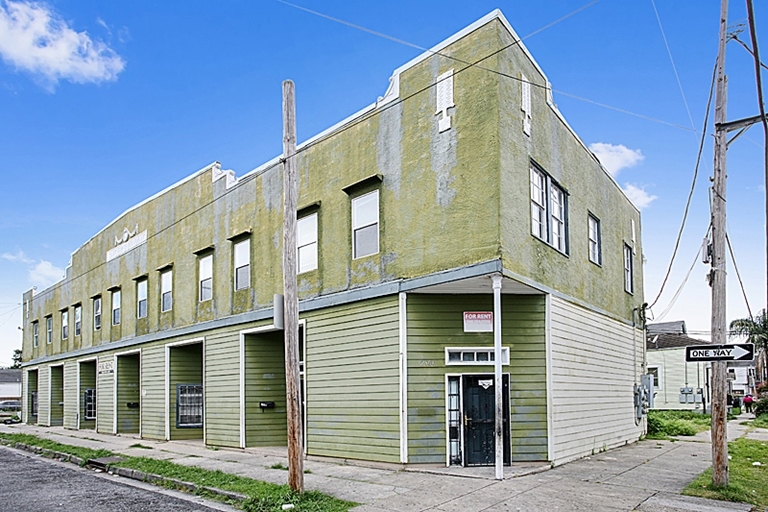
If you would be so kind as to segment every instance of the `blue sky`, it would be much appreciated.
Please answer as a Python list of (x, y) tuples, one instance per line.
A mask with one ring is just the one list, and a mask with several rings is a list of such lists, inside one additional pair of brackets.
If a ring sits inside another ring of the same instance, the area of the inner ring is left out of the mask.
[[(281, 153), (281, 81), (290, 77), (296, 84), (299, 143), (374, 102), (387, 88), (392, 71), (422, 51), (313, 14), (276, 0), (216, 2), (55, 1), (40, 3), (0, 1), (0, 152), (3, 164), (0, 191), (0, 365), (10, 364), (12, 350), (21, 346), (21, 293), (35, 285), (41, 290), (61, 277), (73, 251), (128, 208), (215, 160), (240, 175)], [(691, 182), (717, 48), (719, 4), (716, 0), (606, 0), (472, 1), (440, 0), (372, 2), (293, 0), (302, 6), (427, 49), (499, 7), (552, 82), (555, 101), (572, 127), (595, 152), (642, 209), (646, 300), (654, 300), (669, 262)], [(765, 200), (761, 126), (755, 126), (729, 148), (728, 215), (729, 233), (753, 312), (765, 307)], [(694, 260), (709, 222), (708, 189), (712, 168), (711, 139), (708, 135), (690, 216), (670, 281), (653, 312), (659, 317), (671, 301)], [(734, 41), (728, 45), (729, 120), (758, 114), (752, 57)], [(709, 266), (697, 263), (676, 303), (662, 320), (687, 320), (689, 330), (702, 337), (709, 328), (709, 289), (704, 280)], [(732, 266), (728, 275), (728, 319), (746, 316), (746, 308)], [(768, 41), (768, 6), (755, 2), (760, 42)], [(744, 2), (732, 2), (729, 23), (746, 23)]]

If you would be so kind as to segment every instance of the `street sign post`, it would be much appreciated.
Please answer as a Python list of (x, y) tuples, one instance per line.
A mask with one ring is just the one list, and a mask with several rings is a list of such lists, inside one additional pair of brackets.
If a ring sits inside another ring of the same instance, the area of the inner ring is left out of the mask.
[(686, 347), (686, 362), (726, 361), (752, 361), (754, 358), (754, 344), (746, 343), (748, 344), (705, 345), (693, 346)]

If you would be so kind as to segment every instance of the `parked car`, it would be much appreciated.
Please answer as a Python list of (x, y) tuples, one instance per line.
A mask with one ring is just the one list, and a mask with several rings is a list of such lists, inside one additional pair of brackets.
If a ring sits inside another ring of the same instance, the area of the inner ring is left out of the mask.
[(21, 402), (18, 400), (8, 400), (6, 401), (0, 401), (0, 411), (21, 411)]

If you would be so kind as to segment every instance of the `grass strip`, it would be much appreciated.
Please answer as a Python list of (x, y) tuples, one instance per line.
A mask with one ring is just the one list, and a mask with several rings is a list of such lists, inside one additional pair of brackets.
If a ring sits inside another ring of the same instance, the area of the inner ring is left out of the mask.
[[(292, 491), (289, 486), (269, 483), (226, 473), (219, 470), (208, 470), (194, 466), (188, 466), (149, 457), (129, 457), (121, 454), (124, 460), (111, 466), (131, 469), (195, 484), (199, 487), (215, 488), (248, 496), (246, 501), (234, 504), (247, 512), (273, 512), (282, 511), (282, 504), (293, 504), (295, 512), (345, 512), (358, 504), (331, 497), (317, 491), (306, 491), (300, 494)], [(116, 453), (102, 449), (97, 450), (64, 444), (30, 435), (0, 432), (0, 439), (10, 442), (34, 446), (78, 457), (84, 460), (116, 455)], [(198, 489), (197, 493), (208, 497), (221, 498)], [(167, 481), (161, 484), (168, 487), (178, 487)]]
[(683, 494), (727, 501), (744, 502), (755, 505), (763, 511), (768, 505), (768, 443), (762, 441), (740, 438), (728, 444), (730, 457), (729, 464), (729, 485), (725, 487), (712, 486), (712, 468), (708, 469), (683, 490)]
[(93, 449), (69, 445), (27, 434), (13, 433), (9, 433), (1, 432), (0, 438), (9, 442), (16, 443), (21, 443), (30, 446), (34, 446), (50, 450), (75, 456), (85, 461), (91, 459), (112, 456), (116, 454), (106, 449)]

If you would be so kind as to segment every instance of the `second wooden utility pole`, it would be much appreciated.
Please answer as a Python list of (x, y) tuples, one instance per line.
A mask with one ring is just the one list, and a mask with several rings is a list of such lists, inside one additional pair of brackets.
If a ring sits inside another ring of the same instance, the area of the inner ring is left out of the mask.
[[(727, 129), (721, 126), (726, 122), (727, 78), (725, 74), (725, 65), (728, 7), (728, 0), (721, 0), (719, 52), (718, 53), (715, 116), (714, 173), (713, 179), (711, 212), (712, 248), (710, 279), (711, 289), (711, 342), (715, 345), (726, 344), (726, 223), (726, 167)], [(723, 361), (712, 362), (711, 432), (712, 450), (713, 484), (720, 486), (728, 486), (727, 405), (727, 363)]]
[(296, 244), (297, 228), (297, 202), (298, 188), (296, 172), (296, 125), (294, 83), (287, 79), (283, 84), (283, 159), (284, 223), (283, 256), (284, 306), (284, 334), (285, 352), (287, 413), (287, 430), (289, 485), (294, 491), (303, 492), (304, 485), (303, 474), (303, 434), (299, 360), (297, 274), (297, 248)]

